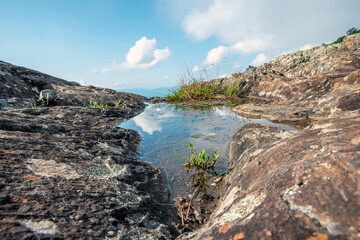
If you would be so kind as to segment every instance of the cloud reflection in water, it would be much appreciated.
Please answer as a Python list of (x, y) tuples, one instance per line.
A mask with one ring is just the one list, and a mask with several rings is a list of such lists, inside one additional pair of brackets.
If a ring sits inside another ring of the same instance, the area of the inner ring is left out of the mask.
[(174, 114), (156, 106), (155, 104), (151, 104), (146, 108), (145, 108), (144, 112), (133, 118), (135, 124), (142, 129), (142, 132), (149, 133), (147, 134), (153, 135), (153, 133), (157, 131), (160, 132), (162, 131), (162, 127), (161, 122), (165, 121), (170, 118), (172, 118), (175, 116)]

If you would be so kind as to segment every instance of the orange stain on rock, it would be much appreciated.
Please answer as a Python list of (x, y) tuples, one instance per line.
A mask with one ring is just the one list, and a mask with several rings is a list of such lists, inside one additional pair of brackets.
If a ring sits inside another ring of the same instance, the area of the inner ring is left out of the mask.
[(16, 196), (12, 196), (11, 199), (12, 202), (23, 203), (27, 203), (28, 201), (29, 200), (24, 197), (15, 195)]
[(328, 240), (328, 236), (325, 234), (321, 234), (323, 233), (319, 234), (316, 236), (311, 236), (306, 239), (307, 240)]
[(302, 159), (305, 160), (314, 158), (316, 154), (305, 154)]
[(31, 174), (27, 174), (23, 176), (25, 177), (24, 178), (28, 179), (29, 180), (36, 180), (41, 179), (35, 175)]
[(233, 237), (233, 240), (239, 240), (244, 238), (245, 236), (246, 235), (242, 232), (241, 232), (237, 234)]
[(356, 145), (360, 144), (360, 137), (356, 137), (352, 139), (351, 138), (351, 143)]
[(225, 223), (222, 227), (221, 225), (218, 230), (220, 233), (226, 233), (231, 227), (231, 223), (227, 222), (229, 223)]

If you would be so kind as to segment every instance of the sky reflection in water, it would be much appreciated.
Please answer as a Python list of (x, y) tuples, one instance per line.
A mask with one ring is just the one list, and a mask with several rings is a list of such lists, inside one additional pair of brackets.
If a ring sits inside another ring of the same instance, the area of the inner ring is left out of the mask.
[(293, 130), (289, 126), (273, 123), (264, 119), (251, 119), (238, 116), (228, 108), (224, 106), (217, 106), (206, 108), (195, 109), (191, 107), (181, 107), (165, 103), (149, 104), (142, 113), (135, 117), (120, 124), (120, 127), (139, 131), (143, 138), (141, 150), (141, 157), (143, 161), (149, 162), (156, 167), (163, 167), (166, 171), (168, 176), (173, 198), (192, 192), (189, 186), (191, 181), (190, 177), (186, 175), (185, 162), (185, 158), (190, 156), (189, 142), (194, 142), (194, 149), (196, 153), (204, 149), (208, 155), (218, 147), (219, 158), (216, 164), (215, 169), (218, 174), (226, 171), (228, 154), (228, 147), (232, 137), (242, 126), (248, 123), (258, 123), (280, 127), (287, 130)]

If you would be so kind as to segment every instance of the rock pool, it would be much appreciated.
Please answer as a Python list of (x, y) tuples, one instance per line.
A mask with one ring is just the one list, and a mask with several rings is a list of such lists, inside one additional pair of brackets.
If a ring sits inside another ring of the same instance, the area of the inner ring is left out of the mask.
[(133, 118), (119, 124), (121, 128), (137, 130), (142, 135), (141, 154), (141, 159), (165, 170), (167, 174), (173, 198), (184, 196), (192, 192), (190, 185), (192, 179), (186, 173), (184, 165), (186, 163), (185, 158), (190, 156), (189, 142), (193, 142), (196, 154), (200, 150), (204, 150), (209, 154), (218, 147), (219, 158), (215, 166), (216, 172), (220, 175), (226, 171), (228, 158), (228, 147), (233, 135), (244, 125), (248, 123), (258, 123), (266, 125), (276, 126), (286, 130), (293, 130), (290, 126), (274, 123), (264, 119), (252, 119), (239, 116), (226, 106), (216, 105), (198, 106), (167, 104), (169, 103), (159, 103), (155, 104), (149, 104), (142, 113)]

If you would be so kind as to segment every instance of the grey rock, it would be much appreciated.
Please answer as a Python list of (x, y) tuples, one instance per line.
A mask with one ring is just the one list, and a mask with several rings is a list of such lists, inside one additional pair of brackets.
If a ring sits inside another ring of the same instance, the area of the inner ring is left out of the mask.
[(57, 94), (59, 93), (54, 90), (44, 89), (46, 90), (42, 90), (39, 95), (38, 101), (41, 102), (45, 103), (47, 106), (54, 105), (58, 99)]
[[(140, 138), (137, 132), (114, 127), (122, 120), (135, 115), (144, 109), (146, 98), (132, 94), (116, 92), (112, 90), (93, 87), (85, 87), (31, 70), (0, 62), (1, 94), (0, 102), (2, 111), (0, 115), (0, 239), (102, 239), (106, 237), (116, 239), (173, 239), (179, 234), (173, 225), (178, 221), (169, 199), (170, 195), (166, 177), (163, 171), (139, 160), (137, 150)], [(91, 108), (86, 105), (96, 101), (103, 104), (114, 101), (121, 101), (121, 105), (97, 108)], [(31, 104), (37, 104), (36, 108), (31, 108)], [(41, 104), (49, 106), (44, 108)]]

